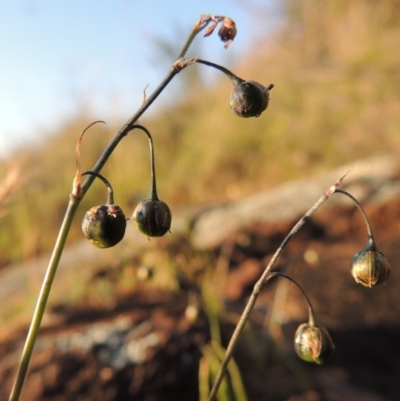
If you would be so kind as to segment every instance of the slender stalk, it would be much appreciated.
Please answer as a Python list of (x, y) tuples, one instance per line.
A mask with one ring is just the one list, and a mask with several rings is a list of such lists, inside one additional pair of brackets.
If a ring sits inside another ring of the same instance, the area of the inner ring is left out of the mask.
[[(9, 401), (18, 401), (21, 393), (26, 375), (48, 299), (54, 279), (75, 213), (82, 199), (95, 179), (95, 175), (89, 175), (82, 185), (80, 197), (71, 196), (64, 217), (45, 275), (33, 315), (21, 357), (13, 387), (10, 394)], [(127, 135), (134, 125), (143, 114), (157, 98), (170, 82), (179, 72), (190, 64), (182, 62), (179, 60), (186, 52), (196, 35), (207, 26), (208, 21), (203, 21), (197, 30), (192, 30), (179, 56), (166, 76), (160, 84), (138, 110), (116, 134), (107, 146), (92, 169), (91, 171), (98, 174), (106, 162), (123, 137)]]
[(216, 394), (226, 372), (227, 366), (232, 356), (240, 335), (243, 330), (253, 308), (259, 295), (262, 290), (266, 280), (277, 260), (284, 250), (291, 239), (307, 221), (313, 213), (317, 211), (322, 204), (334, 193), (342, 182), (345, 176), (343, 176), (331, 187), (327, 190), (296, 224), (285, 238), (273, 256), (271, 260), (255, 285), (248, 301), (231, 338), (226, 351), (225, 356), (222, 362), (209, 396), (209, 401), (215, 400)]
[[(179, 67), (181, 66), (175, 67), (176, 62), (167, 75), (161, 83), (149, 97), (141, 107), (115, 135), (103, 152), (94, 166), (90, 171), (99, 172), (107, 161), (121, 140), (128, 134), (132, 127), (156, 99), (166, 87), (169, 83), (185, 66)], [(82, 185), (82, 199), (96, 177), (94, 176), (89, 176), (86, 181)]]
[(136, 124), (131, 127), (131, 130), (135, 129), (139, 129), (145, 132), (147, 136), (149, 141), (150, 153), (150, 157), (151, 179), (151, 191), (150, 198), (155, 201), (159, 200), (157, 192), (156, 182), (155, 165), (154, 148), (152, 136), (147, 128), (141, 125), (137, 124)]
[(303, 289), (298, 282), (288, 275), (280, 272), (273, 272), (268, 275), (266, 282), (270, 280), (271, 278), (276, 277), (283, 277), (295, 284), (302, 293), (305, 298), (308, 305), (309, 315), (309, 323), (311, 326), (315, 326), (316, 324), (315, 314), (310, 301), (307, 295)]
[(225, 74), (231, 81), (234, 85), (241, 84), (239, 83), (245, 82), (244, 80), (237, 76), (229, 70), (226, 68), (217, 64), (198, 58), (196, 58), (192, 60), (197, 63), (203, 64), (214, 68), (217, 69)]
[(356, 198), (346, 191), (338, 189), (337, 188), (336, 193), (342, 194), (346, 196), (353, 201), (361, 213), (364, 219), (367, 229), (368, 237), (369, 237), (368, 241), (370, 245), (372, 250), (376, 251), (376, 245), (372, 229), (372, 227), (368, 218), (364, 210), (359, 202)]
[(183, 46), (181, 51), (176, 59), (183, 58), (186, 54), (193, 41), (199, 32), (205, 28), (207, 24), (202, 23), (201, 18), (200, 18), (192, 28), (192, 30)]
[[(218, 22), (219, 22), (225, 18), (220, 16), (205, 15), (201, 15), (197, 22), (193, 25), (191, 32), (188, 37), (182, 48), (182, 49), (177, 58), (177, 59), (182, 58), (186, 55), (187, 52), (193, 41), (199, 32), (206, 28), (208, 24), (212, 21), (214, 21), (214, 29)], [(208, 34), (204, 35), (208, 37)], [(210, 35), (213, 32), (211, 31)]]
[(53, 251), (41, 288), (31, 322), (30, 328), (27, 335), (16, 377), (9, 399), (11, 401), (15, 401), (19, 400), (25, 378), (40, 326), (55, 275), (70, 228), (76, 211), (80, 202), (75, 198), (71, 197)]
[(112, 187), (109, 181), (102, 175), (101, 174), (90, 171), (86, 171), (80, 174), (83, 176), (86, 175), (93, 175), (101, 180), (106, 186), (108, 193), (108, 195), (106, 203), (109, 205), (114, 205), (114, 192)]

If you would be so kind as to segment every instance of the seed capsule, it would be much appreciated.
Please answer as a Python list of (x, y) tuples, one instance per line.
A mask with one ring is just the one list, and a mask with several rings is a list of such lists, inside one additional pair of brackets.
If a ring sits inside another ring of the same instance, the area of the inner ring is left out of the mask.
[(166, 203), (157, 199), (147, 199), (140, 202), (135, 209), (131, 218), (134, 222), (139, 231), (150, 237), (159, 237), (164, 235), (170, 230), (172, 217), (170, 209)]
[(313, 363), (322, 364), (327, 360), (334, 350), (334, 344), (326, 328), (319, 324), (313, 325), (309, 323), (302, 323), (296, 331), (294, 341), (294, 347), (298, 356), (305, 361)]
[(269, 101), (269, 90), (273, 88), (273, 83), (267, 87), (253, 81), (241, 81), (243, 82), (236, 83), (230, 97), (230, 106), (233, 112), (237, 115), (244, 118), (257, 117), (267, 108)]
[(380, 284), (387, 280), (390, 274), (390, 266), (384, 254), (374, 249), (368, 247), (362, 251), (357, 253), (354, 257), (351, 264), (351, 273), (355, 279), (356, 282), (366, 287), (372, 288), (372, 286)]
[(113, 191), (109, 182), (101, 175), (91, 171), (88, 171), (81, 174), (84, 175), (94, 175), (102, 180), (108, 188), (108, 196), (106, 204), (93, 207), (85, 214), (82, 223), (82, 230), (87, 239), (95, 246), (101, 248), (106, 248), (114, 246), (122, 240), (124, 236), (126, 227), (126, 218), (122, 210), (118, 205), (114, 204)]
[(164, 235), (170, 230), (172, 217), (171, 212), (167, 204), (158, 198), (156, 183), (155, 162), (153, 141), (150, 132), (144, 126), (138, 125), (133, 125), (131, 129), (139, 129), (145, 132), (149, 140), (151, 172), (151, 193), (149, 198), (141, 201), (135, 209), (130, 219), (134, 221), (134, 223), (138, 230), (149, 237), (159, 237)]
[(231, 44), (235, 37), (237, 33), (237, 28), (235, 22), (231, 19), (227, 17), (225, 17), (221, 26), (218, 32), (218, 34), (220, 38), (225, 44), (224, 48), (226, 48)]

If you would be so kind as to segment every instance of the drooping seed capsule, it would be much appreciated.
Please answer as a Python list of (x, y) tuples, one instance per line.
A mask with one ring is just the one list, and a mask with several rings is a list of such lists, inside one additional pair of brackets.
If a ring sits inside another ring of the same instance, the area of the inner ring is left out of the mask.
[(380, 284), (387, 280), (390, 274), (390, 265), (385, 256), (382, 252), (378, 251), (372, 229), (372, 227), (366, 213), (361, 205), (356, 198), (344, 190), (336, 189), (335, 193), (343, 194), (353, 201), (362, 214), (367, 228), (368, 236), (368, 241), (365, 248), (354, 256), (351, 262), (351, 272), (356, 282), (366, 287), (372, 288), (372, 286)]
[(171, 226), (172, 216), (170, 209), (167, 204), (159, 199), (157, 194), (154, 151), (153, 141), (150, 132), (144, 126), (138, 125), (133, 125), (132, 129), (136, 128), (144, 131), (148, 138), (150, 149), (151, 175), (151, 193), (149, 198), (141, 201), (135, 209), (129, 220), (133, 220), (135, 225), (140, 232), (150, 237), (161, 237), (169, 231)]
[(356, 282), (366, 287), (372, 288), (372, 286), (380, 284), (387, 280), (390, 274), (390, 265), (383, 253), (374, 249), (367, 248), (355, 255), (351, 263), (351, 273), (355, 279)]
[(233, 112), (237, 115), (244, 118), (257, 117), (267, 108), (269, 101), (269, 91), (275, 86), (271, 84), (267, 87), (253, 81), (243, 81), (235, 84), (230, 97), (230, 106)]
[(318, 364), (324, 363), (332, 353), (334, 349), (334, 344), (326, 328), (319, 324), (302, 323), (296, 331), (294, 341), (294, 347), (298, 356), (305, 361)]
[(225, 44), (225, 48), (229, 47), (229, 46), (233, 41), (237, 33), (237, 28), (235, 23), (231, 18), (225, 17), (220, 28), (218, 32), (218, 34), (220, 38)]
[(82, 175), (94, 175), (102, 180), (108, 188), (108, 196), (106, 204), (93, 207), (85, 214), (82, 223), (82, 230), (87, 239), (95, 246), (101, 248), (108, 248), (116, 245), (123, 239), (126, 227), (126, 218), (122, 210), (118, 205), (114, 204), (113, 191), (109, 182), (100, 174), (90, 171), (82, 173)]
[(196, 57), (192, 62), (203, 64), (217, 69), (225, 74), (231, 81), (233, 85), (233, 90), (230, 96), (230, 106), (233, 112), (237, 115), (244, 118), (257, 117), (266, 109), (269, 103), (269, 91), (274, 88), (274, 84), (271, 84), (266, 87), (259, 83), (254, 81), (246, 81), (232, 73), (231, 71), (222, 66)]
[(135, 209), (131, 218), (140, 232), (150, 237), (159, 237), (164, 235), (170, 230), (172, 218), (171, 211), (166, 203), (157, 199), (147, 199), (140, 202)]

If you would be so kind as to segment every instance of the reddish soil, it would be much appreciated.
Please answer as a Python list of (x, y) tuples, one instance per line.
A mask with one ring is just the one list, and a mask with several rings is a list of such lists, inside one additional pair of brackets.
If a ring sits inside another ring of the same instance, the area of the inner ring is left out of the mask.
[[(329, 330), (336, 347), (334, 355), (325, 365), (317, 366), (299, 360), (293, 351), (292, 340), (296, 327), (307, 319), (307, 307), (299, 291), (291, 284), (284, 310), (281, 314), (282, 326), (275, 327), (275, 341), (271, 340), (263, 324), (274, 297), (276, 285), (272, 283), (263, 292), (251, 317), (251, 324), (242, 337), (235, 358), (241, 370), (249, 400), (296, 401), (394, 401), (400, 399), (400, 278), (396, 266), (400, 256), (400, 200), (394, 199), (381, 205), (366, 207), (379, 246), (392, 264), (392, 273), (387, 283), (368, 289), (356, 284), (349, 271), (350, 260), (366, 243), (366, 229), (356, 209), (336, 206), (317, 213), (290, 243), (279, 265), (302, 285), (312, 302), (318, 318)], [(53, 310), (60, 323), (52, 328), (42, 329), (21, 399), (31, 401), (135, 400), (139, 401), (198, 400), (198, 370), (202, 346), (211, 338), (206, 317), (202, 310), (194, 324), (185, 317), (188, 293), (200, 294), (191, 277), (181, 277), (181, 290), (172, 292), (141, 288), (121, 296), (114, 307), (108, 310), (85, 309), (73, 310), (60, 307)], [(224, 344), (229, 340), (235, 320), (261, 271), (294, 222), (265, 226), (254, 226), (237, 236), (229, 257), (229, 270), (225, 288), (226, 306), (225, 321), (221, 324)], [(0, 345), (1, 401), (7, 400), (26, 331), (21, 331)], [(172, 255), (179, 257), (180, 249), (188, 247), (188, 243), (181, 238), (166, 247)], [(121, 351), (124, 345), (130, 350), (129, 358)], [(133, 349), (140, 342), (141, 348)]]

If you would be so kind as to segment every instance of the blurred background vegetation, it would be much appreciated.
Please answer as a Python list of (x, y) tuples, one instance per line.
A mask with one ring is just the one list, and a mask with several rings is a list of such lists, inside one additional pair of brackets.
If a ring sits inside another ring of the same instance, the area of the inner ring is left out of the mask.
[[(174, 213), (187, 206), (238, 198), (298, 177), (311, 176), (346, 162), (377, 153), (400, 152), (400, 119), (399, 104), (400, 82), (400, 2), (393, 0), (325, 0), (282, 0), (282, 18), (272, 33), (268, 25), (268, 15), (262, 16), (263, 10), (252, 10), (265, 25), (265, 34), (255, 37), (242, 52), (241, 63), (224, 65), (240, 77), (258, 81), (266, 85), (274, 83), (269, 108), (260, 118), (247, 120), (236, 117), (229, 109), (230, 82), (215, 69), (207, 73), (213, 78), (208, 82), (201, 71), (206, 66), (192, 66), (176, 78), (180, 83), (176, 90), (168, 89), (162, 96), (164, 103), (157, 101), (150, 112), (141, 119), (154, 136), (159, 196), (169, 204)], [(80, 113), (61, 120), (58, 129), (45, 135), (40, 144), (27, 146), (0, 163), (0, 177), (5, 178), (13, 165), (21, 168), (19, 179), (1, 205), (0, 266), (31, 259), (52, 248), (66, 208), (75, 170), (74, 148), (79, 134), (90, 122), (101, 117), (94, 114), (89, 105), (83, 106)], [(129, 216), (139, 201), (148, 196), (150, 189), (149, 149), (146, 137), (138, 130), (128, 136), (113, 154), (103, 171), (114, 187), (116, 200)], [(84, 170), (90, 168), (115, 132), (126, 121), (120, 121), (119, 125), (97, 125), (87, 132), (82, 145), (82, 162)], [(102, 182), (95, 182), (81, 206), (78, 220), (92, 205), (104, 203), (107, 195)], [(181, 43), (175, 46), (160, 41), (158, 51), (172, 62)], [(69, 243), (83, 239), (78, 222), (73, 225)], [(166, 72), (171, 63), (166, 62)]]

